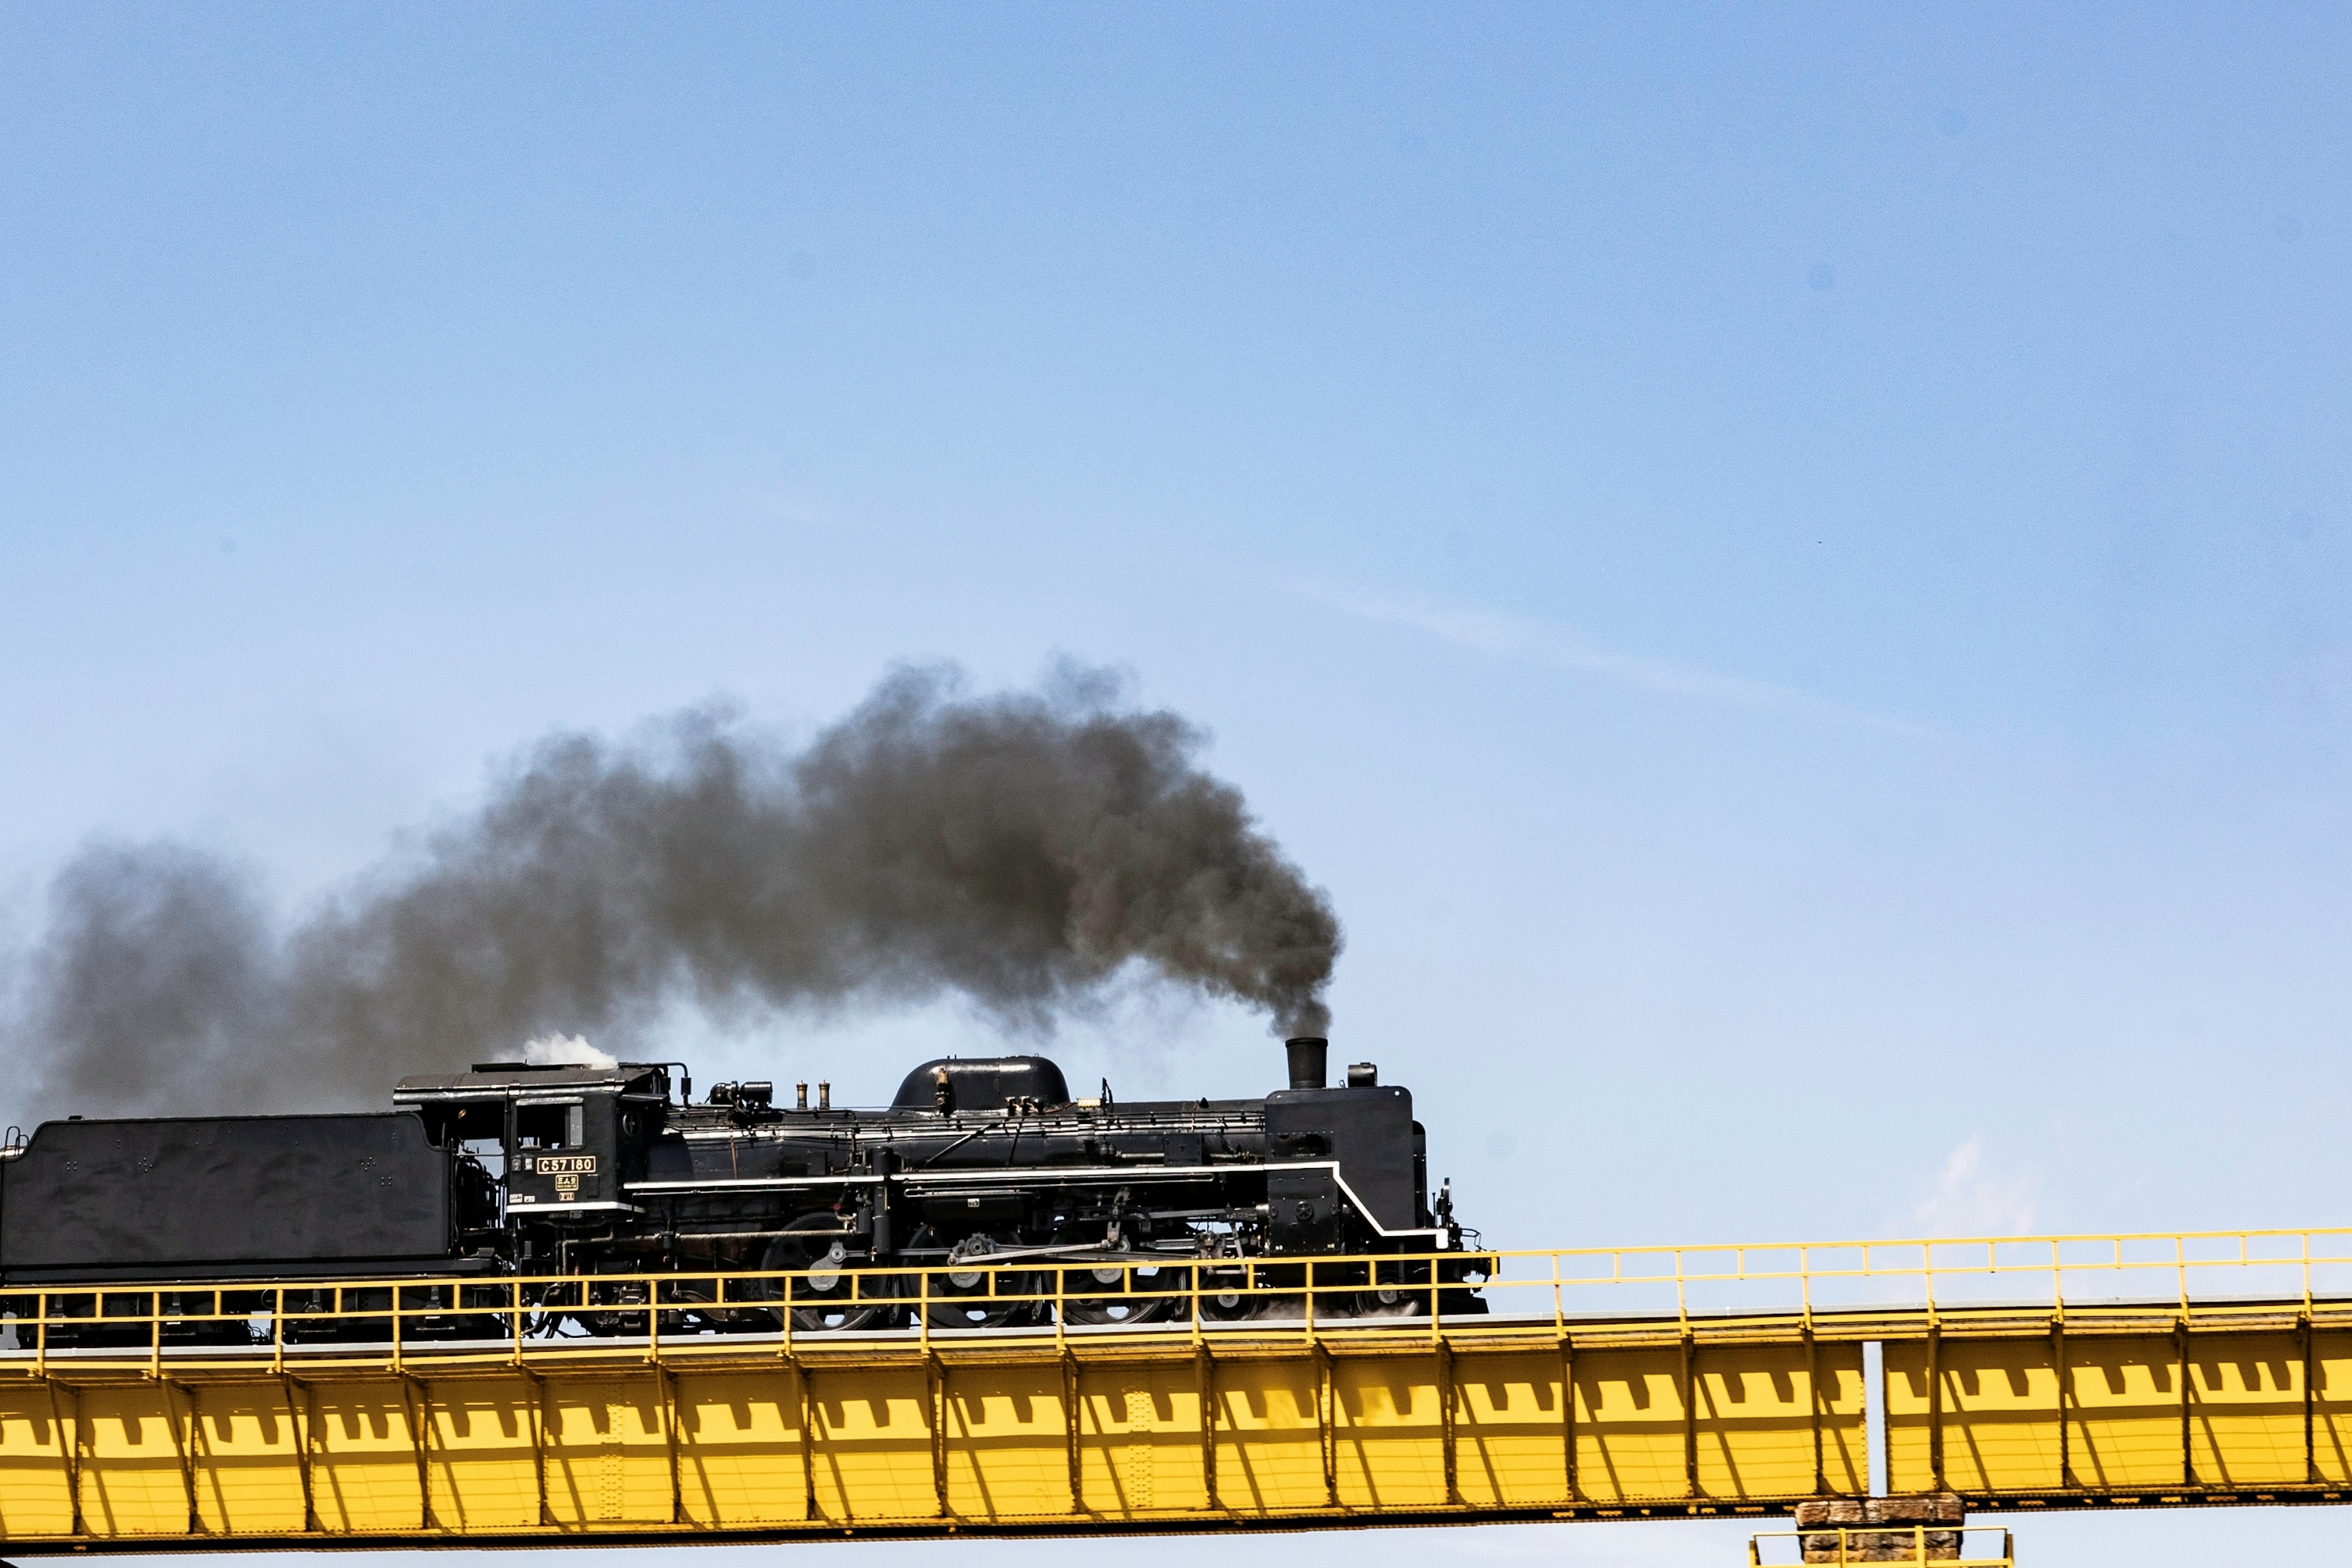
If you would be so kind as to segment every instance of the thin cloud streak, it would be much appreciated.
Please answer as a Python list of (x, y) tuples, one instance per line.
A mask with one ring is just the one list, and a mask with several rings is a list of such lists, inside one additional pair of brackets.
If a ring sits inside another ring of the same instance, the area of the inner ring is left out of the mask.
[(1931, 1193), (1915, 1210), (1914, 1219), (1926, 1236), (1966, 1237), (2027, 1235), (2034, 1229), (2033, 1185), (2030, 1174), (2001, 1173), (1987, 1170), (1980, 1137), (1972, 1134), (1956, 1148), (1947, 1161)]
[(1588, 676), (1626, 687), (1718, 704), (1859, 728), (1906, 739), (1928, 739), (1938, 733), (1929, 727), (1837, 703), (1797, 689), (1661, 659), (1617, 653), (1587, 646), (1554, 626), (1528, 618), (1414, 597), (1372, 595), (1349, 589), (1323, 588), (1316, 595), (1342, 612), (1364, 619), (1413, 629), (1465, 647)]

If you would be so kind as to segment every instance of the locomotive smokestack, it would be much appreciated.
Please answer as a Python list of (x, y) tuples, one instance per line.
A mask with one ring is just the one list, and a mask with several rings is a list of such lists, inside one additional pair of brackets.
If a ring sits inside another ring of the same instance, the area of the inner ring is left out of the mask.
[(1288, 1067), (1289, 1087), (1293, 1089), (1318, 1089), (1326, 1087), (1328, 1042), (1324, 1037), (1297, 1037), (1286, 1041)]

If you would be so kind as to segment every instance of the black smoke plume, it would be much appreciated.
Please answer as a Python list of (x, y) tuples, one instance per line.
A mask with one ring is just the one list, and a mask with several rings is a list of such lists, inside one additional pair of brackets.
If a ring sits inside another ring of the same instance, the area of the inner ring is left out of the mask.
[(686, 999), (720, 1017), (961, 994), (1006, 1031), (1040, 1032), (1126, 978), (1157, 981), (1264, 1008), (1277, 1033), (1321, 1032), (1340, 929), (1328, 900), (1255, 824), (1239, 793), (1197, 765), (1202, 735), (1175, 713), (1128, 709), (1109, 676), (1065, 668), (1035, 692), (967, 696), (950, 668), (895, 672), (847, 717), (795, 751), (706, 711), (673, 717), (631, 745), (558, 733), (497, 782), (479, 813), (354, 883), (287, 932), (275, 927), (249, 871), (178, 844), (93, 844), (55, 877), (45, 933), (26, 963), (11, 1055), (53, 1110), (257, 1109), (378, 1101), (394, 1075), (509, 1056), (533, 1037), (585, 1034), (607, 1049), (653, 1048), (647, 1034), (667, 1005)]

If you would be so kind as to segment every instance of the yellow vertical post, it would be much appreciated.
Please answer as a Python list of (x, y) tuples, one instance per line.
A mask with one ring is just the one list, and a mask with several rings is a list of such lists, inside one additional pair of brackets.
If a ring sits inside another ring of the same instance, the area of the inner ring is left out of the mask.
[(1437, 1356), (1438, 1400), (1441, 1421), (1441, 1441), (1444, 1500), (1449, 1506), (1461, 1501), (1458, 1480), (1456, 1422), (1456, 1396), (1453, 1348), (1450, 1342), (1440, 1340)]
[[(202, 1532), (194, 1467), (195, 1427), (199, 1418), (195, 1389), (167, 1379), (158, 1379), (164, 1399), (165, 1412), (181, 1469), (186, 1514), (186, 1532), (193, 1535)], [(187, 1400), (188, 1413), (184, 1425), (173, 1396), (175, 1392)]]
[(1217, 1478), (1216, 1426), (1217, 1401), (1213, 1359), (1205, 1340), (1199, 1338), (1197, 1317), (1195, 1326), (1195, 1379), (1200, 1416), (1202, 1459), (1205, 1506), (1212, 1510), (1220, 1509)]
[(789, 1363), (793, 1359), (795, 1327), (795, 1310), (793, 1304), (793, 1289), (797, 1276), (788, 1271), (780, 1276), (777, 1282), (778, 1293), (782, 1302), (780, 1357)]
[(1801, 1329), (1806, 1361), (1813, 1475), (1812, 1490), (1817, 1497), (1828, 1491), (1825, 1466), (1823, 1423), (1824, 1405), (1821, 1384), (1817, 1338), (1809, 1313)]
[(70, 1534), (83, 1536), (89, 1533), (84, 1508), (81, 1480), (85, 1439), (81, 1396), (79, 1388), (67, 1385), (72, 1406), (72, 1435), (70, 1444), (67, 1442), (63, 1423), (57, 1411), (56, 1394), (59, 1384), (51, 1379), (49, 1383), (53, 1429), (58, 1432), (68, 1492), (70, 1510)]
[(2314, 1346), (2311, 1234), (2306, 1231), (2300, 1237), (2300, 1258), (2303, 1284), (2303, 1302), (2300, 1316), (2303, 1355), (2303, 1394), (2306, 1484), (2314, 1484), (2321, 1480), (2316, 1456), (2315, 1432), (2316, 1366)]
[[(2072, 1489), (2075, 1484), (2071, 1460), (2072, 1457), (2069, 1410), (2070, 1380), (2066, 1354), (2063, 1315), (2062, 1310), (2053, 1314), (2052, 1321), (2052, 1361), (2056, 1381), (2056, 1408), (2059, 1445), (2059, 1487), (2063, 1489)], [(2184, 1437), (2186, 1434), (2186, 1418), (2184, 1414)]]
[(313, 1435), (315, 1425), (315, 1409), (308, 1384), (288, 1375), (281, 1378), (288, 1403), (289, 1426), (295, 1435), (298, 1468), (303, 1508), (303, 1530), (309, 1533), (321, 1528), (316, 1510), (313, 1474)]
[(420, 1499), (419, 1529), (428, 1531), (435, 1529), (429, 1463), (429, 1442), (433, 1417), (429, 1399), (429, 1390), (423, 1378), (398, 1368), (401, 1374), (404, 1398), (404, 1415), (409, 1419)]
[(1684, 1421), (1684, 1461), (1686, 1495), (1695, 1500), (1701, 1496), (1698, 1463), (1697, 1426), (1698, 1381), (1696, 1367), (1695, 1340), (1686, 1321), (1680, 1337), (1682, 1396)]
[(813, 1522), (819, 1518), (814, 1460), (816, 1403), (814, 1398), (810, 1373), (798, 1357), (787, 1354), (787, 1363), (793, 1372), (798, 1404), (804, 1517)]
[(546, 1384), (544, 1378), (533, 1370), (525, 1369), (525, 1374), (530, 1383), (533, 1395), (530, 1409), (538, 1523), (544, 1528), (553, 1522), (550, 1506), (546, 1463)]
[(1578, 1471), (1574, 1346), (1571, 1337), (1563, 1331), (1559, 1340), (1565, 1501), (1572, 1507), (1578, 1500), (1579, 1485)]
[(947, 1379), (945, 1368), (935, 1349), (927, 1348), (925, 1358), (927, 1390), (927, 1413), (930, 1439), (932, 1480), (937, 1517), (945, 1518), (949, 1515), (947, 1405)]
[[(2316, 1456), (2315, 1436), (2316, 1363), (2315, 1352), (2313, 1315), (2308, 1300), (2306, 1284), (2306, 1305), (2301, 1315), (2303, 1421), (2305, 1466), (2305, 1481), (2315, 1485), (2321, 1480)], [(2308, 1272), (2308, 1263), (2306, 1255), (2306, 1282)], [(2305, 1247), (2307, 1256), (2308, 1239), (2306, 1236)]]
[(1066, 1342), (1061, 1345), (1059, 1360), (1063, 1377), (1063, 1404), (1066, 1421), (1066, 1453), (1070, 1510), (1074, 1514), (1084, 1511), (1083, 1473), (1080, 1426), (1080, 1382), (1075, 1357)]
[(1316, 1405), (1323, 1479), (1327, 1505), (1338, 1507), (1334, 1371), (1331, 1352), (1322, 1341), (1317, 1340), (1311, 1344), (1317, 1369)]
[(2182, 1461), (2182, 1485), (2191, 1489), (2198, 1485), (2194, 1459), (2193, 1422), (2193, 1363), (2191, 1357), (2189, 1321), (2185, 1311), (2175, 1326), (2176, 1353), (2179, 1363), (2180, 1394), (2179, 1424)]
[(667, 1451), (670, 1500), (669, 1523), (677, 1524), (683, 1521), (682, 1487), (678, 1423), (674, 1374), (666, 1363), (657, 1363), (655, 1369), (661, 1398), (661, 1410)]
[(1934, 1317), (1931, 1304), (1927, 1336), (1927, 1373), (1928, 1384), (1928, 1425), (1929, 1456), (1932, 1489), (1938, 1492), (1945, 1490), (1945, 1461), (1941, 1401), (1940, 1329)]

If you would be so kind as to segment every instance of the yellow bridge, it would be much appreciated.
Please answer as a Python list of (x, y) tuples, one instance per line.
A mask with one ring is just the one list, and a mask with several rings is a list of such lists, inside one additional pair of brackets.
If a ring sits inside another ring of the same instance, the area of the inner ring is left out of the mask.
[[(808, 1329), (805, 1276), (695, 1276), (46, 1291), (7, 1297), (14, 1349), (0, 1349), (0, 1546), (14, 1552), (199, 1549), (268, 1542), (402, 1545), (561, 1539), (724, 1540), (1787, 1514), (1801, 1500), (1867, 1494), (1874, 1443), (1892, 1492), (1956, 1491), (1969, 1509), (2352, 1500), (2352, 1230), (1486, 1254), (1488, 1315), (1430, 1314), (1412, 1291), (1368, 1318), (1361, 1265), (1332, 1258), (1213, 1284), (1185, 1269), (1113, 1276), (1044, 1265), (971, 1288), (1032, 1298), (1039, 1328), (939, 1329), (936, 1273), (857, 1276), (915, 1325), (864, 1334)], [(1054, 1307), (1081, 1293), (1156, 1308), (1163, 1320), (1084, 1329)], [(566, 1311), (595, 1337), (544, 1337)]]

